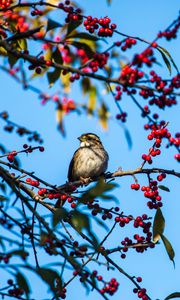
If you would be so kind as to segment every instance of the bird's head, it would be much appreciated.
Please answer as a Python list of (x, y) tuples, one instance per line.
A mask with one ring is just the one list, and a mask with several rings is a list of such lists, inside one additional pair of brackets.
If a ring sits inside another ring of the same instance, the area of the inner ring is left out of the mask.
[(78, 138), (80, 141), (80, 146), (83, 147), (87, 147), (99, 145), (102, 145), (100, 138), (95, 134), (91, 133), (86, 133), (84, 134), (83, 134), (79, 137)]

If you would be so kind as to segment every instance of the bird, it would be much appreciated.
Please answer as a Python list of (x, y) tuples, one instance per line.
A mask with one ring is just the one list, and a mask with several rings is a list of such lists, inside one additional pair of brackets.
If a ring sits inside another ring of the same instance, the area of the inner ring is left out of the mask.
[(68, 182), (72, 182), (80, 180), (85, 184), (88, 183), (88, 180), (92, 180), (104, 174), (107, 169), (108, 165), (108, 161), (109, 157), (107, 151), (105, 150), (103, 145), (100, 139), (96, 134), (92, 133), (85, 133), (78, 137), (78, 138), (80, 142), (80, 146), (79, 147), (75, 152), (70, 163), (68, 173)]

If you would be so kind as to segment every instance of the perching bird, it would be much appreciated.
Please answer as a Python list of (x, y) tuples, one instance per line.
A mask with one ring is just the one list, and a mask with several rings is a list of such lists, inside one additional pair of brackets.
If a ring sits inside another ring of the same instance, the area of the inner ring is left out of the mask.
[(104, 148), (100, 139), (96, 134), (90, 133), (85, 133), (87, 134), (83, 134), (78, 138), (80, 141), (80, 146), (75, 152), (69, 166), (68, 177), (69, 182), (77, 181), (78, 180), (91, 179), (99, 177), (99, 176), (104, 174), (107, 168), (108, 162), (108, 158), (109, 160), (108, 154)]

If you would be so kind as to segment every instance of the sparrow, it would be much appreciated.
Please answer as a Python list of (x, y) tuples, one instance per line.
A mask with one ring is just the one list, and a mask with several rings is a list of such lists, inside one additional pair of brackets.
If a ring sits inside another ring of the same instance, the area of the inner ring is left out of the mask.
[(100, 139), (96, 134), (92, 133), (86, 133), (78, 137), (80, 144), (79, 148), (76, 150), (70, 163), (68, 173), (68, 178), (69, 182), (72, 182), (80, 180), (84, 182), (85, 179), (93, 179), (97, 178), (105, 173), (106, 170), (108, 165), (108, 161), (109, 157), (108, 154), (104, 148), (102, 143)]

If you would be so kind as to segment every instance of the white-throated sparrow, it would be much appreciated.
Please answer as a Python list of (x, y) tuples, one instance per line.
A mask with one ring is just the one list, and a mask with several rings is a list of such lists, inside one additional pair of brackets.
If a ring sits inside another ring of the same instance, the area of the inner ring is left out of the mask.
[(107, 168), (108, 162), (108, 154), (104, 148), (100, 139), (96, 134), (90, 133), (85, 133), (87, 134), (83, 134), (78, 138), (80, 141), (80, 146), (76, 151), (74, 154), (69, 166), (68, 177), (69, 182), (77, 181), (78, 180), (82, 180), (86, 178), (91, 178), (91, 179), (99, 177), (101, 175), (103, 175)]

